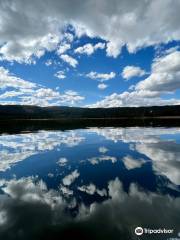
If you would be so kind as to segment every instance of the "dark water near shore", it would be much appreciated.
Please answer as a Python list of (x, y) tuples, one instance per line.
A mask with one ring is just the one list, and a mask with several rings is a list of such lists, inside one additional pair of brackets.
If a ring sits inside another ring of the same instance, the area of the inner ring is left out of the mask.
[[(91, 127), (90, 128), (67, 130), (43, 130), (24, 133), (19, 132), (11, 134), (1, 132), (0, 139), (0, 239), (101, 239), (116, 239), (130, 240), (135, 239), (166, 239), (175, 238), (180, 239), (180, 127)], [(137, 226), (152, 229), (173, 229), (173, 234), (144, 234), (139, 237), (135, 235), (134, 231)]]

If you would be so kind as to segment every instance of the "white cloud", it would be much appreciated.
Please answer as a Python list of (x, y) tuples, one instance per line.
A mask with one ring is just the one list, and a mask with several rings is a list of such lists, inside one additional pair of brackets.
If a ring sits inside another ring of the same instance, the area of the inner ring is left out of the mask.
[(144, 80), (139, 82), (136, 86), (135, 89), (139, 91), (140, 90), (146, 90), (154, 92), (162, 93), (167, 92), (172, 92), (179, 88), (180, 88), (180, 80), (179, 82), (180, 76), (180, 51), (175, 50), (174, 52), (170, 52), (170, 53), (164, 56), (155, 59), (152, 65), (152, 71), (149, 77)]
[(115, 78), (116, 74), (117, 73), (112, 72), (108, 73), (99, 73), (92, 71), (90, 73), (86, 74), (86, 77), (93, 79), (96, 79), (101, 81), (105, 81)]
[(70, 32), (65, 32), (63, 38), (64, 36), (65, 41), (70, 43), (73, 42), (74, 38), (73, 34), (69, 33)]
[(84, 100), (84, 96), (80, 96), (76, 91), (70, 90), (66, 90), (68, 91), (64, 91), (66, 92), (60, 96), (59, 104), (60, 103), (69, 103), (73, 104), (77, 102), (79, 102), (83, 100)]
[(63, 61), (67, 63), (71, 66), (75, 68), (78, 64), (78, 61), (72, 57), (66, 54), (62, 54), (61, 56), (60, 54), (60, 57)]
[(56, 72), (54, 76), (60, 79), (65, 79), (66, 77), (65, 73), (63, 72), (65, 71), (59, 71), (57, 72)]
[(129, 80), (129, 79), (137, 76), (139, 77), (145, 75), (146, 73), (144, 70), (139, 67), (135, 66), (127, 66), (123, 69), (122, 76), (124, 79)]
[[(27, 96), (21, 97), (22, 101), (20, 104), (31, 105), (48, 106), (52, 106), (56, 105), (59, 106), (65, 103), (65, 104), (69, 104), (73, 105), (84, 100), (84, 96), (79, 95), (78, 93), (72, 90), (68, 90), (63, 93), (59, 94), (61, 93), (55, 91), (51, 89), (43, 89), (40, 91), (36, 91), (39, 93), (38, 96), (39, 97), (36, 97), (36, 93), (33, 95), (26, 97)], [(39, 96), (43, 96), (43, 98), (41, 97)]]
[(98, 88), (101, 90), (103, 90), (107, 88), (109, 86), (107, 84), (101, 83), (99, 85), (98, 83)]
[[(172, 5), (170, 0), (151, 0), (149, 1), (143, 0), (136, 5), (133, 0), (121, 1), (114, 0), (110, 3), (106, 0), (102, 3), (97, 3), (95, 0), (79, 1), (78, 4), (55, 0), (37, 1), (33, 0), (25, 4), (22, 0), (18, 0), (13, 2), (9, 1), (6, 3), (0, 2), (0, 21), (1, 25), (0, 32), (1, 37), (0, 42), (0, 60), (15, 61), (22, 63), (35, 63), (36, 59), (42, 57), (46, 51), (54, 51), (59, 53), (61, 59), (74, 68), (78, 65), (78, 61), (71, 56), (65, 54), (76, 37), (81, 36), (85, 34), (92, 38), (98, 38), (107, 43), (98, 42), (100, 43), (81, 46), (79, 52), (90, 54), (97, 49), (103, 49), (106, 44), (107, 56), (117, 57), (121, 50), (122, 46), (126, 45), (129, 52), (134, 52), (141, 48), (180, 39), (179, 20), (179, 16), (178, 11), (180, 4), (178, 0), (174, 0)], [(179, 100), (174, 99), (164, 100), (160, 98), (161, 94), (174, 92), (179, 86), (179, 79), (180, 75), (179, 66), (179, 52), (177, 48), (166, 51), (166, 55), (156, 59), (152, 66), (152, 72), (148, 78), (136, 85), (134, 92), (125, 92), (121, 94), (115, 93), (111, 95), (91, 106), (129, 106), (152, 105), (179, 104)], [(21, 97), (20, 91), (17, 95), (23, 104), (29, 104), (46, 105), (55, 103), (55, 99), (38, 99), (30, 95)], [(110, 79), (107, 72), (107, 74), (92, 72), (89, 77), (102, 81)], [(14, 81), (13, 85), (22, 85), (17, 82), (17, 78), (13, 80), (11, 75), (11, 82)], [(99, 89), (105, 89), (106, 85), (98, 84)], [(68, 32), (68, 27), (70, 23), (73, 34)], [(7, 102), (9, 104), (20, 102), (15, 100)], [(13, 96), (13, 93), (5, 93), (4, 98), (9, 95)], [(8, 80), (7, 83), (2, 83), (8, 86)], [(158, 15), (158, 23), (156, 20)], [(5, 100), (2, 104), (6, 104)], [(117, 97), (117, 100), (112, 98)]]
[(13, 91), (6, 91), (6, 92), (0, 95), (0, 99), (3, 99), (15, 97), (23, 95), (23, 92)]
[(104, 49), (106, 44), (101, 42), (98, 43), (94, 45), (95, 50), (100, 49)]
[(87, 107), (95, 108), (98, 107), (108, 108), (113, 107), (127, 107), (132, 106), (136, 107), (141, 106), (151, 106), (158, 105), (156, 106), (165, 105), (176, 105), (180, 104), (180, 100), (172, 98), (170, 99), (162, 99), (159, 97), (157, 97), (158, 93), (159, 92), (143, 91), (136, 91), (132, 92), (124, 92), (121, 94), (114, 93), (108, 96), (107, 96), (102, 100), (95, 103), (96, 104), (87, 105)]
[(68, 43), (64, 43), (58, 47), (57, 52), (58, 55), (64, 54), (65, 52), (71, 48), (71, 45)]
[(37, 36), (27, 38), (27, 40), (25, 35), (23, 39), (18, 39), (18, 41), (9, 39), (0, 49), (0, 60), (15, 61), (19, 62), (20, 63), (28, 63), (26, 64), (35, 63), (35, 58), (39, 58), (43, 55), (44, 55), (45, 51), (51, 51), (56, 49), (57, 47), (58, 42), (60, 41), (60, 37), (56, 34), (49, 34), (47, 32), (45, 36), (35, 37)]
[(122, 49), (123, 44), (122, 42), (114, 41), (114, 40), (107, 43), (107, 48), (106, 50), (107, 56), (116, 58), (121, 52), (121, 47)]
[(46, 66), (51, 66), (53, 63), (54, 62), (50, 59), (48, 59), (45, 63)]
[(83, 54), (92, 55), (96, 50), (100, 49), (104, 49), (105, 47), (105, 43), (102, 43), (100, 42), (98, 43), (94, 45), (93, 45), (89, 43), (79, 47), (74, 50), (75, 53)]
[[(179, 11), (180, 5), (179, 0), (174, 0), (172, 5), (172, 0), (152, 0), (148, 1), (144, 0), (137, 2), (132, 0), (120, 1), (112, 0), (111, 2), (107, 0), (98, 2), (95, 0), (89, 0), (85, 1), (81, 0), (77, 2), (68, 2), (64, 0), (46, 0), (30, 1), (25, 4), (23, 0), (5, 2), (1, 0), (0, 7), (0, 19), (1, 25), (0, 34), (1, 38), (0, 43), (0, 47), (1, 58), (9, 61), (28, 62), (33, 61), (33, 57), (39, 57), (43, 55), (45, 51), (49, 51), (56, 50), (62, 38), (64, 27), (70, 24), (74, 27), (77, 35), (87, 34), (90, 37), (98, 37), (107, 41), (107, 55), (115, 57), (119, 54), (123, 45), (127, 45), (128, 51), (133, 52), (142, 47), (154, 45), (180, 39), (179, 20)], [(73, 39), (72, 35), (69, 39)]]
[(56, 98), (55, 99), (60, 97), (60, 96), (59, 92), (57, 92), (49, 88), (41, 88), (37, 90), (34, 92), (34, 97), (46, 99), (50, 99), (51, 100), (52, 98)]
[[(5, 100), (0, 103), (5, 104), (6, 104), (6, 99), (14, 97), (18, 97), (19, 100), (21, 104), (23, 104), (32, 102), (32, 104), (34, 99), (38, 105), (48, 104), (46, 100), (50, 100), (50, 98), (55, 99), (59, 97), (59, 93), (54, 91), (51, 89), (43, 88), (37, 84), (27, 81), (15, 76), (6, 69), (2, 67), (0, 67), (0, 89), (6, 92), (2, 93), (0, 98)], [(7, 89), (5, 88), (13, 88), (13, 90), (9, 91), (5, 91)], [(7, 101), (7, 104), (11, 103), (13, 101)], [(44, 97), (44, 99), (41, 98)]]
[(9, 72), (10, 71), (4, 68), (5, 67), (0, 67), (0, 88), (5, 89), (9, 87), (11, 87), (17, 89), (30, 89), (30, 90), (36, 87), (36, 84), (28, 81), (26, 81), (22, 79), (15, 76)]
[(176, 47), (172, 47), (165, 50), (166, 51), (161, 53), (163, 54), (164, 53), (166, 54), (164, 55), (169, 54), (173, 52), (178, 51), (180, 48), (180, 46), (174, 46)]
[[(83, 100), (84, 100), (84, 97), (79, 95), (76, 91), (68, 90), (63, 93), (58, 93), (60, 92), (49, 88), (46, 88), (35, 83), (30, 82), (22, 79), (15, 76), (6, 69), (2, 67), (0, 67), (0, 89), (3, 91), (1, 95), (0, 94), (1, 104), (5, 105), (8, 104), (34, 105), (43, 106), (56, 105), (60, 105), (63, 103), (70, 104), (74, 104)], [(10, 91), (6, 91), (7, 88), (12, 88), (14, 89)], [(16, 100), (9, 100), (9, 98), (13, 98), (16, 97)], [(58, 72), (61, 76), (57, 75), (62, 78), (62, 72)]]
[[(90, 107), (110, 107), (133, 106), (141, 106), (164, 105), (173, 105), (180, 104), (180, 100), (172, 98), (168, 99), (161, 99), (161, 95), (165, 93), (172, 93), (180, 88), (180, 51), (175, 50), (175, 51), (161, 57), (155, 59), (152, 64), (152, 70), (150, 76), (143, 80), (139, 82), (134, 86), (134, 90), (132, 92), (114, 93), (106, 97), (102, 100), (94, 104), (88, 106)], [(92, 74), (93, 77), (96, 74)]]

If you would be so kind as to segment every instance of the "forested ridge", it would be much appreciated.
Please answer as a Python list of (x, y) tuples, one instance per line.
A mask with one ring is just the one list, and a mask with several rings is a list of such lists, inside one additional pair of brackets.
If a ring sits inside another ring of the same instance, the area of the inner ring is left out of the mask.
[(109, 108), (85, 108), (57, 106), (51, 107), (26, 106), (19, 105), (0, 105), (0, 119), (50, 119), (73, 118), (134, 118), (157, 117), (180, 117), (180, 105), (166, 106), (139, 107), (131, 107)]

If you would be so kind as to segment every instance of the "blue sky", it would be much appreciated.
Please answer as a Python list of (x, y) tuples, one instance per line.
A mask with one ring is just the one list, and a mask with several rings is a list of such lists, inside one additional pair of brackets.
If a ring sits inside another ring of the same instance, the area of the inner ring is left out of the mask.
[[(113, 0), (110, 8), (109, 1), (99, 1), (89, 0), (85, 3), (79, 0), (75, 0), (70, 8), (70, 1), (42, 0), (27, 2), (25, 7), (22, 0), (0, 2), (0, 20), (1, 24), (0, 33), (0, 104), (23, 104), (45, 106), (57, 105), (99, 107), (143, 106), (150, 105), (159, 105), (180, 104), (180, 54), (179, 47), (180, 31), (178, 25), (179, 18), (177, 17), (180, 6), (179, 1), (161, 0), (142, 1), (135, 6), (132, 0), (124, 1)], [(158, 23), (153, 19), (158, 17)], [(162, 12), (157, 12), (158, 8)], [(69, 10), (73, 7), (74, 11)]]

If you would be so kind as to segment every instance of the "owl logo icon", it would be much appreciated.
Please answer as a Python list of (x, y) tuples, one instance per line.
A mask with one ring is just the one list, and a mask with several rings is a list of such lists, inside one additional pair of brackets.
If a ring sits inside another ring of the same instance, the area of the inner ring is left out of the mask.
[(136, 227), (135, 230), (135, 234), (139, 236), (143, 234), (143, 228), (141, 227)]

